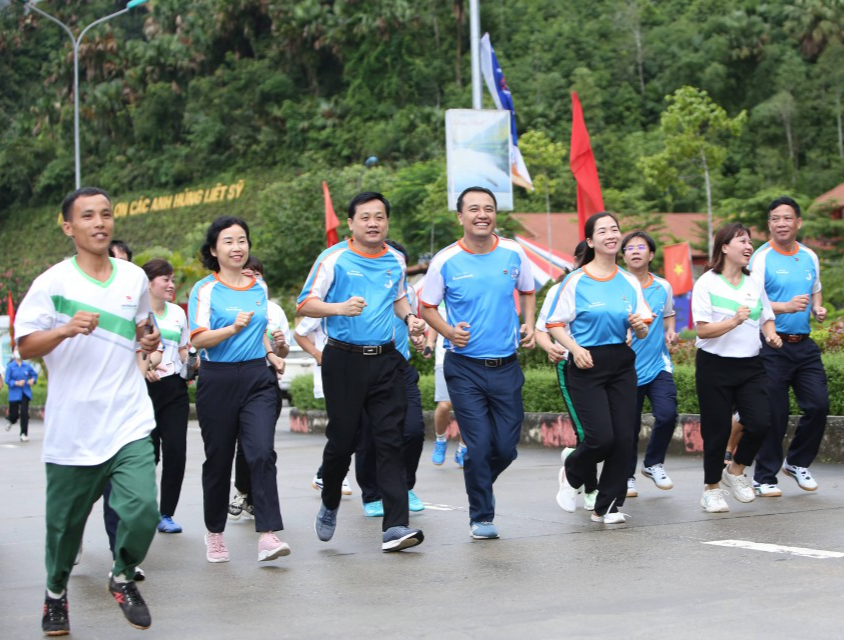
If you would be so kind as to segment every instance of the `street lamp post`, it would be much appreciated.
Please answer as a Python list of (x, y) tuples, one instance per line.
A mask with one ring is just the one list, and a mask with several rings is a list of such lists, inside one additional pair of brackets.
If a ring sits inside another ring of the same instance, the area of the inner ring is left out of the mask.
[(74, 77), (73, 81), (74, 103), (74, 148), (75, 170), (75, 188), (79, 189), (81, 185), (81, 165), (80, 142), (79, 109), (79, 69), (78, 54), (79, 46), (87, 32), (92, 28), (108, 20), (126, 13), (138, 6), (143, 4), (148, 0), (129, 0), (124, 9), (101, 18), (91, 23), (82, 30), (78, 38), (75, 38), (70, 28), (64, 23), (37, 7), (31, 0), (27, 0), (24, 4), (30, 9), (43, 16), (61, 27), (71, 39), (73, 50)]

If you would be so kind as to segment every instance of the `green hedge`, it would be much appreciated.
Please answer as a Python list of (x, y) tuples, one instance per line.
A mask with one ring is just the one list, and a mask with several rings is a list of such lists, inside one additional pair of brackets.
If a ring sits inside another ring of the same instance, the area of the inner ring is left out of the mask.
[[(565, 412), (554, 369), (549, 365), (544, 369), (529, 369), (524, 371), (526, 380), (523, 392), (525, 411), (548, 413)], [(831, 353), (822, 356), (827, 375), (830, 398), (830, 415), (844, 415), (844, 353)], [(674, 378), (678, 388), (678, 409), (680, 413), (698, 414), (699, 408), (695, 386), (695, 373), (693, 365), (684, 364), (675, 366)], [(312, 377), (308, 375), (294, 379), (291, 387), (292, 405), (302, 410), (309, 409), (324, 409), (324, 401), (313, 399)], [(424, 410), (434, 410), (434, 389), (435, 383), (433, 374), (420, 375), (419, 385)], [(791, 392), (791, 414), (796, 415), (801, 413)], [(651, 411), (646, 400), (645, 412)]]

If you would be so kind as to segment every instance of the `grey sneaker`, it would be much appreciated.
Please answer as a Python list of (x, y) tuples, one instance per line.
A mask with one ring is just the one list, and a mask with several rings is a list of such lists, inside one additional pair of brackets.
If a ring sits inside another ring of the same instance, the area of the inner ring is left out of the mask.
[(320, 509), (315, 519), (314, 528), (317, 535), (320, 540), (326, 542), (331, 540), (334, 534), (336, 527), (336, 521), (338, 509), (328, 509), (322, 503)]
[(490, 539), (498, 539), (499, 537), (498, 531), (493, 522), (485, 521), (481, 522), (471, 522), (471, 535), (473, 539), (481, 540)]
[(386, 552), (398, 551), (418, 545), (425, 539), (422, 531), (418, 529), (414, 529), (404, 526), (395, 526), (388, 529), (383, 533), (382, 542), (382, 550)]

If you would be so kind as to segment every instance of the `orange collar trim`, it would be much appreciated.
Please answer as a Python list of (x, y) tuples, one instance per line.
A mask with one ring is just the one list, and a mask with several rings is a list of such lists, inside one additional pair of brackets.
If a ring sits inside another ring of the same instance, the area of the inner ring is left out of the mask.
[(375, 259), (383, 256), (388, 252), (388, 248), (386, 244), (382, 243), (382, 250), (376, 254), (372, 254), (361, 251), (355, 247), (353, 243), (353, 239), (349, 239), (348, 244), (350, 250), (354, 253), (362, 257), (371, 259)]

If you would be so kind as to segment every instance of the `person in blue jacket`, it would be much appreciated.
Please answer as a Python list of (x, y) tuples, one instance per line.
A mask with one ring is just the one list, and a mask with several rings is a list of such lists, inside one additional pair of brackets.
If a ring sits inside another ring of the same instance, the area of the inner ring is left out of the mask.
[(6, 383), (8, 388), (9, 413), (5, 428), (8, 432), (20, 416), (20, 440), (26, 443), (29, 439), (28, 433), (29, 415), (29, 404), (32, 398), (32, 392), (31, 387), (37, 383), (37, 373), (30, 364), (22, 360), (16, 348), (13, 353), (13, 357), (6, 369)]

